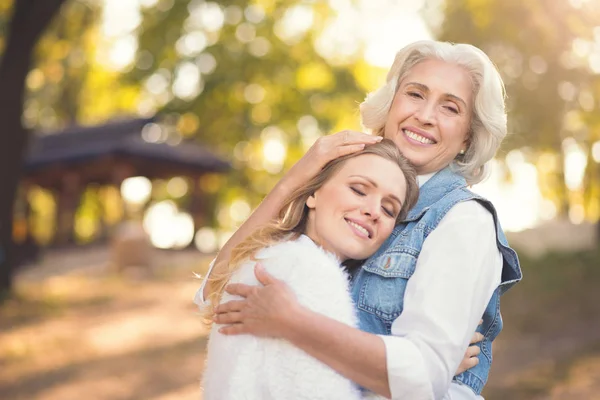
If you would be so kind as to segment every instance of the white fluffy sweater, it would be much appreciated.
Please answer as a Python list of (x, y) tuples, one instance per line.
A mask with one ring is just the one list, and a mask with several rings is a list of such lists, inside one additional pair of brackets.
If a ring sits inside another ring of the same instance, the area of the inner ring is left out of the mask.
[[(210, 333), (206, 366), (203, 378), (204, 400), (284, 400), (288, 399), (333, 400), (351, 400), (364, 398), (354, 384), (324, 364), (282, 339), (258, 338), (250, 335), (226, 336), (218, 332), (219, 325), (214, 325)], [(305, 235), (296, 240), (280, 243), (260, 251), (256, 257), (270, 274), (287, 283), (295, 293), (300, 304), (312, 310), (352, 326), (358, 325), (348, 286), (348, 277), (336, 257), (317, 246)], [(259, 285), (254, 274), (255, 262), (249, 261), (241, 266), (232, 277), (230, 282)], [(237, 297), (225, 293), (222, 301), (226, 302)]]

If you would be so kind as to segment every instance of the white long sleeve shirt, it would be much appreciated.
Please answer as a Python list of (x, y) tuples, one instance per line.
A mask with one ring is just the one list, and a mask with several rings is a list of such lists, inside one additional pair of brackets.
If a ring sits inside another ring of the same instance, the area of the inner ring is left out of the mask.
[[(386, 347), (387, 371), (392, 399), (427, 400), (431, 399), (456, 400), (484, 400), (467, 387), (451, 381), (492, 295), (501, 282), (502, 256), (497, 246), (495, 226), (492, 215), (476, 201), (467, 201), (454, 206), (425, 240), (418, 259), (416, 269), (406, 287), (403, 312), (392, 324), (390, 336), (380, 335)], [(203, 304), (204, 279), (194, 299), (197, 304)], [(418, 177), (420, 186), (434, 174)]]

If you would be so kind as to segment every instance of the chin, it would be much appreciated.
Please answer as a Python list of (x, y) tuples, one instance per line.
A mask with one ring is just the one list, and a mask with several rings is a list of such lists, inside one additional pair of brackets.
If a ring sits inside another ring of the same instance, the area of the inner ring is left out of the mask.
[(363, 260), (368, 258), (373, 253), (354, 253), (352, 254), (347, 254), (346, 257), (347, 260)]
[(369, 258), (373, 254), (374, 254), (377, 248), (373, 249), (372, 246), (365, 246), (365, 243), (355, 242), (351, 246), (349, 242), (345, 242), (342, 247), (341, 245), (336, 253), (344, 256), (339, 259), (350, 260), (363, 260)]

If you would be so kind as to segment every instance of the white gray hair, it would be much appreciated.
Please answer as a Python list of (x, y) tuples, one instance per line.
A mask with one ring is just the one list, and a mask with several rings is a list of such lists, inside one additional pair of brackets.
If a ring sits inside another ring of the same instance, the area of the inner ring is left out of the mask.
[(473, 83), (474, 102), (469, 135), (469, 146), (464, 155), (459, 155), (452, 164), (453, 169), (462, 175), (470, 185), (481, 182), (488, 174), (489, 164), (507, 133), (507, 118), (505, 108), (505, 89), (499, 72), (486, 54), (476, 47), (468, 44), (455, 44), (444, 42), (426, 40), (414, 42), (401, 49), (396, 55), (394, 62), (387, 75), (386, 83), (378, 89), (368, 94), (366, 98), (360, 105), (360, 111), (363, 126), (375, 134), (382, 135), (391, 106), (401, 81), (415, 65), (428, 59), (436, 59), (461, 66), (468, 72)]

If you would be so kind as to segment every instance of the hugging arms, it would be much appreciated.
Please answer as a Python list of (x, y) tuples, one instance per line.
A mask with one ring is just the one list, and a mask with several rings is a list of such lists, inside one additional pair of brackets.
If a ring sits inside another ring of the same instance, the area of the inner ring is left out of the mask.
[[(375, 134), (391, 139), (415, 167), (421, 188), (417, 204), (396, 228), (388, 241), (352, 275), (351, 294), (357, 308), (360, 330), (349, 327), (299, 306), (283, 283), (263, 273), (257, 273), (265, 287), (231, 286), (229, 291), (246, 298), (218, 306), (215, 322), (229, 324), (221, 330), (227, 334), (249, 333), (253, 335), (284, 338), (363, 387), (391, 398), (478, 398), (487, 378), (491, 362), (491, 344), (500, 331), (499, 295), (521, 278), (517, 255), (508, 247), (492, 204), (469, 190), (468, 186), (481, 180), (487, 163), (493, 156), (506, 132), (503, 88), (499, 75), (485, 54), (471, 46), (427, 41), (410, 45), (399, 52), (383, 87), (369, 95), (361, 107), (362, 124)], [(344, 133), (320, 139), (273, 190), (218, 257), (227, 261), (231, 249), (258, 226), (271, 220), (285, 197), (318, 173), (326, 163), (340, 155), (360, 150), (364, 144), (376, 139), (353, 133)], [(478, 329), (483, 335), (479, 365), (451, 380), (481, 316), (484, 322)], [(215, 270), (221, 269), (218, 258)]]

